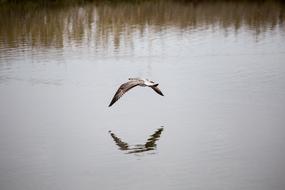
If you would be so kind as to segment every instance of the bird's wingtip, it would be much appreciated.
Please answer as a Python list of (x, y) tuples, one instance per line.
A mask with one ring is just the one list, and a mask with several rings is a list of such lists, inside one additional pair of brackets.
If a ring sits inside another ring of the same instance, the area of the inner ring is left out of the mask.
[(117, 101), (113, 100), (112, 100), (109, 105), (108, 107), (110, 107)]

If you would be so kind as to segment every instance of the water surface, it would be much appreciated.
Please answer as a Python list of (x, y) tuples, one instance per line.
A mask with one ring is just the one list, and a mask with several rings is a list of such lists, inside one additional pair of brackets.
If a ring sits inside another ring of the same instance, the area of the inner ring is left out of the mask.
[[(25, 189), (109, 189), (205, 189), (283, 190), (285, 186), (284, 178), (285, 174), (285, 131), (284, 127), (285, 99), (285, 22), (284, 5), (273, 1), (257, 2), (224, 2), (218, 1), (198, 3), (192, 3), (173, 1), (148, 1), (143, 3), (89, 4), (74, 6), (30, 7), (17, 6), (13, 7), (1, 6), (0, 15), (0, 189), (10, 190)], [(109, 109), (108, 105), (119, 85), (130, 77), (144, 77), (157, 81), (165, 97), (160, 97), (149, 88), (136, 88), (125, 95)]]

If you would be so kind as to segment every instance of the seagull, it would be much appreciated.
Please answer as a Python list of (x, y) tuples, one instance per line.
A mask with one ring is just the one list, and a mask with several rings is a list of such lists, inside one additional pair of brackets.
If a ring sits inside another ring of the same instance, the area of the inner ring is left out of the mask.
[(126, 142), (125, 142), (118, 137), (111, 131), (109, 131), (110, 134), (117, 146), (118, 146), (120, 150), (125, 151), (126, 151), (126, 154), (133, 154), (145, 152), (149, 151), (156, 150), (157, 145), (156, 143), (160, 138), (161, 134), (163, 130), (163, 126), (162, 126), (156, 130), (152, 135), (150, 135), (146, 142), (143, 144), (130, 145)]
[(160, 89), (157, 87), (159, 84), (147, 79), (139, 78), (129, 78), (129, 81), (121, 85), (118, 89), (114, 96), (109, 105), (109, 107), (111, 106), (120, 98), (128, 91), (134, 87), (138, 86), (147, 87), (145, 86), (150, 87), (157, 93), (162, 96), (164, 96)]

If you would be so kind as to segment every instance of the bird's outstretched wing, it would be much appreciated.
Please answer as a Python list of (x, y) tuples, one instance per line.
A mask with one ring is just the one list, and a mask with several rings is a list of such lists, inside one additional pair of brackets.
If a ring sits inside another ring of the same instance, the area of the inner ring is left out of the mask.
[(164, 96), (160, 89), (156, 86), (158, 85), (154, 86), (151, 86), (152, 89), (157, 93), (162, 96)]
[(157, 140), (159, 140), (161, 134), (163, 130), (163, 127), (159, 128), (156, 132), (155, 130), (155, 133), (150, 136), (145, 144), (145, 147), (148, 148), (155, 148), (156, 146), (156, 144), (155, 144)]
[(128, 91), (133, 88), (133, 87), (138, 86), (138, 85), (143, 83), (143, 81), (139, 80), (131, 80), (121, 85), (115, 94), (110, 104), (109, 103), (109, 107), (111, 106), (120, 98)]
[(129, 150), (129, 146), (128, 143), (127, 143), (123, 141), (119, 138), (113, 133), (110, 131), (109, 132), (110, 134), (113, 139), (118, 147), (119, 147), (120, 150)]

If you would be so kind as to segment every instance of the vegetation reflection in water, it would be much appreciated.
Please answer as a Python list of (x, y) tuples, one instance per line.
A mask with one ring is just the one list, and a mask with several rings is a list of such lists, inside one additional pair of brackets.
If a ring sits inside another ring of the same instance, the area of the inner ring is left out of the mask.
[[(145, 143), (144, 144), (140, 144), (130, 145), (129, 143), (125, 142), (115, 135), (113, 132), (109, 131), (109, 132), (115, 143), (118, 147), (118, 149), (123, 151), (127, 154), (134, 154), (146, 152), (151, 151), (157, 150), (156, 149), (157, 146), (156, 143), (159, 139), (164, 128), (163, 127), (159, 127), (152, 135), (151, 134)], [(154, 151), (153, 153), (155, 153)]]
[(257, 35), (277, 27), (284, 28), (285, 9), (283, 4), (277, 1), (256, 1), (252, 2), (242, 1), (206, 1), (185, 3), (184, 1), (159, 0), (155, 1), (145, 1), (138, 3), (93, 3), (74, 6), (35, 7), (11, 6), (4, 5), (0, 6), (0, 48), (4, 49), (8, 47), (31, 46), (53, 46), (57, 48), (62, 48), (66, 46), (82, 44), (86, 46), (99, 47), (95, 49), (107, 49), (111, 47), (114, 51), (122, 46), (132, 46), (132, 41), (135, 35), (139, 35), (143, 36), (147, 31), (160, 32), (169, 28), (177, 28), (182, 32), (191, 29), (205, 29), (218, 27), (225, 30), (232, 29), (238, 32), (242, 26), (251, 31), (253, 35)]

